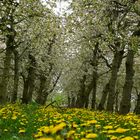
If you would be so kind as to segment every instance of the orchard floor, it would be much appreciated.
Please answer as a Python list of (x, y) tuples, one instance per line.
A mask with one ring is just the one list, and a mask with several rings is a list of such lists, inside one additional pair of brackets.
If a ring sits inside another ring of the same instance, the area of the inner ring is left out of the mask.
[(39, 106), (31, 104), (32, 105), (21, 105), (17, 103), (15, 104), (8, 104), (3, 107), (0, 107), (0, 140), (93, 140), (91, 139), (100, 140), (140, 140), (140, 117), (133, 114), (129, 114), (124, 116), (105, 112), (92, 111), (83, 109), (63, 109), (63, 110), (55, 108), (51, 108), (43, 106)]

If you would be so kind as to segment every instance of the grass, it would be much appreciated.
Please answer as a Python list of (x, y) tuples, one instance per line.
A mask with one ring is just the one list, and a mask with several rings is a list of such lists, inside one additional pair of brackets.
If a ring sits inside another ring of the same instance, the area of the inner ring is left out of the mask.
[(15, 104), (8, 104), (4, 107), (0, 106), (0, 140), (93, 140), (91, 139), (100, 140), (135, 140), (140, 139), (140, 118), (132, 113), (124, 116), (116, 114), (112, 114), (107, 112), (103, 112), (93, 111), (82, 109), (71, 109), (59, 110), (55, 108), (45, 108), (45, 106), (38, 106), (34, 104), (26, 105), (22, 105), (17, 103)]

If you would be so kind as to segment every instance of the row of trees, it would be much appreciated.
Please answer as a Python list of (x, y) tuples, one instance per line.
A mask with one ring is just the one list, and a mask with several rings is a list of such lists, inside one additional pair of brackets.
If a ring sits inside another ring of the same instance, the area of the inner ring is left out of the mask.
[[(28, 103), (32, 101), (33, 98), (36, 102), (40, 104), (44, 104), (47, 100), (47, 96), (53, 91), (59, 78), (61, 74), (61, 67), (58, 63), (60, 62), (61, 56), (59, 49), (60, 42), (58, 42), (61, 35), (60, 18), (56, 16), (52, 9), (56, 5), (54, 1), (48, 2), (45, 6), (41, 1), (37, 0), (32, 1), (30, 0), (23, 0), (19, 1), (13, 0), (2, 0), (0, 3), (1, 8), (0, 13), (0, 27), (1, 47), (2, 45), (1, 52), (1, 60), (0, 81), (1, 79), (0, 86), (0, 103), (3, 104), (8, 101), (15, 102), (19, 97), (23, 103)], [(60, 58), (58, 61), (57, 58), (58, 57)]]
[[(135, 0), (129, 0), (119, 1), (113, 0), (105, 1), (107, 0), (99, 1), (81, 1), (73, 1), (72, 5), (73, 11), (71, 15), (69, 15), (69, 21), (67, 30), (69, 39), (69, 43), (78, 50), (78, 56), (74, 57), (75, 61), (79, 56), (80, 62), (78, 68), (81, 70), (77, 72), (74, 68), (72, 73), (75, 72), (75, 74), (72, 80), (75, 80), (78, 86), (73, 87), (73, 83), (69, 83), (68, 87), (70, 86), (72, 87), (67, 89), (69, 93), (69, 106), (73, 107), (83, 107), (87, 108), (89, 104), (93, 109), (103, 110), (120, 112), (122, 114), (126, 114), (130, 111), (131, 107), (131, 101), (133, 101), (136, 103), (135, 108), (135, 113), (140, 113), (139, 92), (138, 93), (139, 86), (138, 77), (134, 77), (135, 70), (138, 76), (139, 71), (135, 66), (139, 67), (138, 57), (139, 49), (140, 22), (139, 20), (140, 12), (139, 5), (139, 1)], [(136, 93), (133, 89), (137, 89), (137, 97), (135, 93)], [(132, 96), (134, 99), (132, 100)]]
[(2, 0), (0, 3), (1, 8), (0, 13), (0, 38), (2, 49), (1, 47), (0, 59), (1, 63), (0, 68), (0, 103), (3, 104), (10, 100), (12, 102), (20, 100), (24, 103), (29, 103), (33, 100), (40, 104), (45, 104), (51, 92), (59, 92), (67, 98), (67, 103), (69, 107), (88, 108), (118, 112), (122, 114), (126, 114), (133, 109), (137, 114), (140, 113), (139, 75), (139, 54), (140, 18), (140, 0), (85, 0), (83, 1), (79, 0), (67, 1), (71, 3), (66, 13), (56, 14), (54, 9), (58, 3), (52, 0), (45, 3), (38, 0), (23, 0), (19, 1), (13, 0)]

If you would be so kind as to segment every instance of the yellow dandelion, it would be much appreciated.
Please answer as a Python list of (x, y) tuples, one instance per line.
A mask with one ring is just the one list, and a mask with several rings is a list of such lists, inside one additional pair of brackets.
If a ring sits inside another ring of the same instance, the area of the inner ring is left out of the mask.
[(117, 133), (124, 133), (128, 131), (128, 129), (120, 128), (118, 128), (114, 131)]
[(50, 137), (46, 138), (47, 137), (43, 137), (36, 140), (54, 140), (54, 139)]
[(73, 122), (72, 127), (77, 128), (78, 126), (78, 125), (74, 123)]
[(88, 123), (86, 124), (96, 124), (98, 122), (95, 120), (91, 120), (86, 122)]
[(82, 130), (81, 135), (85, 135), (85, 131), (84, 133)]
[(4, 132), (7, 132), (8, 130), (9, 129), (4, 129)]
[(108, 134), (112, 134), (116, 132), (115, 130), (108, 130), (107, 132)]
[(115, 136), (113, 136), (109, 139), (112, 140), (117, 140), (117, 137)]
[(97, 129), (102, 127), (99, 125), (95, 125), (95, 126)]
[(134, 138), (129, 136), (125, 137), (120, 140), (134, 140)]
[(70, 130), (67, 134), (67, 137), (69, 137), (75, 133), (75, 131), (74, 130)]
[(43, 133), (42, 132), (38, 132), (38, 133), (33, 136), (36, 138), (44, 136), (43, 135)]
[(62, 140), (61, 136), (59, 135), (57, 135), (55, 139), (56, 140)]
[(88, 140), (90, 139), (82, 138), (79, 140)]
[(15, 120), (17, 119), (17, 116), (11, 116), (13, 117), (10, 119)]
[(24, 126), (25, 124), (26, 123), (20, 122), (20, 124)]
[(88, 139), (93, 138), (97, 138), (98, 135), (94, 133), (90, 133), (86, 135), (86, 138), (90, 138)]
[(140, 137), (136, 136), (132, 136), (135, 138), (133, 139), (138, 139)]
[(137, 128), (132, 128), (133, 131), (137, 130)]
[(25, 129), (21, 129), (20, 128), (19, 133), (25, 133)]
[(113, 126), (109, 125), (102, 127), (105, 129), (113, 129)]
[(49, 133), (50, 132), (50, 128), (48, 126), (44, 126), (42, 129), (43, 132), (45, 133)]
[(54, 127), (50, 130), (52, 133), (55, 133), (63, 129), (66, 125), (67, 124), (63, 122), (59, 124)]

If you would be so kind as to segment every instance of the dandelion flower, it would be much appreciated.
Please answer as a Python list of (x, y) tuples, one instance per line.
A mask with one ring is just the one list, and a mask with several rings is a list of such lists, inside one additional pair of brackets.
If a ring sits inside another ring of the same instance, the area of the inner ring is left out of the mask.
[(129, 136), (127, 137), (125, 137), (120, 140), (134, 140), (134, 138)]
[(98, 135), (94, 133), (90, 133), (86, 135), (86, 138), (90, 138), (88, 139), (93, 138), (97, 138)]
[(116, 131), (116, 133), (124, 133), (128, 131), (128, 129), (121, 128), (117, 128)]

